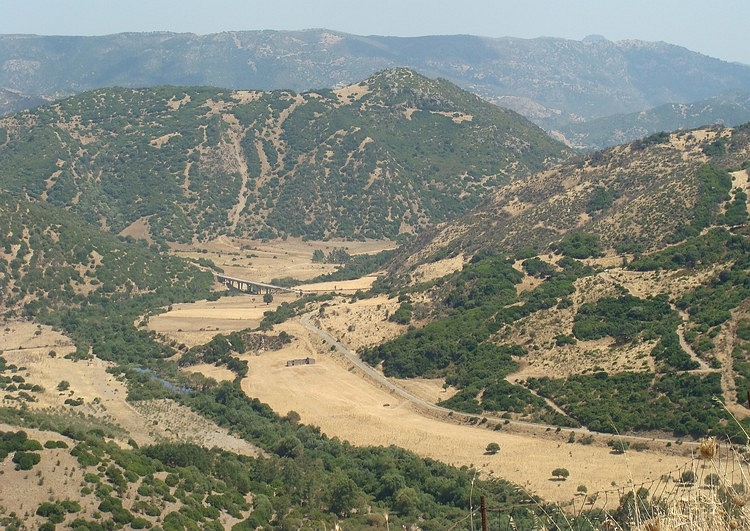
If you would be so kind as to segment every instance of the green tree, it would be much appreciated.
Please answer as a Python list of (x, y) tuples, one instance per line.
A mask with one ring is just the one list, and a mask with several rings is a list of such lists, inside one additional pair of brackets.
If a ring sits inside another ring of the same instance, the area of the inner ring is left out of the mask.
[(263, 302), (267, 304), (267, 305), (273, 302), (273, 295), (270, 293), (265, 293), (263, 296)]
[(612, 448), (612, 452), (616, 454), (623, 454), (628, 450), (630, 446), (629, 442), (618, 439), (619, 440), (612, 440), (608, 442), (608, 446)]
[(277, 444), (275, 451), (275, 453), (281, 457), (288, 457), (295, 458), (301, 456), (304, 450), (304, 448), (300, 440), (294, 436), (288, 436), (281, 439)]
[(393, 508), (402, 516), (413, 514), (417, 509), (419, 502), (419, 494), (413, 487), (405, 487), (397, 491), (394, 497), (394, 503)]
[(340, 470), (333, 473), (330, 485), (329, 498), (329, 509), (332, 513), (340, 515), (348, 515), (356, 505), (359, 495), (359, 490), (353, 480), (344, 472)]
[(486, 449), (486, 453), (494, 455), (495, 454), (500, 450), (500, 446), (497, 442), (492, 442), (487, 445)]
[(38, 464), (41, 460), (41, 455), (33, 452), (16, 451), (14, 455), (12, 460), (16, 465), (16, 470), (30, 470), (34, 465)]
[(569, 472), (567, 469), (563, 468), (557, 468), (552, 471), (552, 476), (558, 480), (563, 481), (565, 481), (569, 476)]

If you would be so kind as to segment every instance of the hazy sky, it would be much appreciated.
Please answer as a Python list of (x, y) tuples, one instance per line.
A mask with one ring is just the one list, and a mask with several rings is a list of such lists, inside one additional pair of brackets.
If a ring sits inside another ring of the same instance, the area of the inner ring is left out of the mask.
[(234, 30), (290, 30), (325, 28), (355, 34), (409, 36), (440, 34), (469, 34), (496, 37), (506, 36), (528, 38), (543, 36), (559, 37), (579, 40), (590, 34), (600, 34), (611, 40), (634, 39), (669, 42), (721, 59), (750, 64), (750, 46), (746, 40), (750, 21), (750, 0), (467, 0), (80, 0), (0, 0), (0, 34), (27, 33), (45, 35), (101, 35), (123, 32), (161, 31), (188, 32), (203, 34)]

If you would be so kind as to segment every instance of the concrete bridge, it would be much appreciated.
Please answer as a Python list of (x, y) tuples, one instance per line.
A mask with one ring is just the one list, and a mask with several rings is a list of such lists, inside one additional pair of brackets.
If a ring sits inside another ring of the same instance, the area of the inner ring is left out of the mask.
[(299, 295), (303, 292), (298, 289), (284, 287), (243, 279), (237, 278), (219, 274), (216, 275), (217, 280), (230, 288), (253, 294), (269, 294), (286, 292), (295, 293)]

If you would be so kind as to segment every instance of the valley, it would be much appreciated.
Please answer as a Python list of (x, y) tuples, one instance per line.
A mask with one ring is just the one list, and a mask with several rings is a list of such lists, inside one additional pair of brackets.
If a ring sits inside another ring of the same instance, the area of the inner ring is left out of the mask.
[[(240, 385), (246, 394), (269, 404), (281, 416), (296, 410), (302, 422), (320, 427), (324, 434), (362, 446), (399, 446), (421, 455), (460, 467), (477, 468), (484, 477), (503, 477), (546, 500), (566, 504), (575, 498), (578, 485), (585, 485), (590, 493), (616, 492), (629, 484), (649, 483), (680, 469), (689, 461), (693, 446), (665, 444), (673, 439), (639, 438), (648, 449), (623, 456), (614, 455), (607, 443), (613, 436), (601, 434), (585, 445), (568, 443), (571, 430), (556, 431), (545, 427), (497, 419), (483, 426), (468, 422), (464, 415), (428, 410), (372, 380), (320, 336), (295, 319), (277, 327), (295, 339), (279, 351), (242, 354), (240, 358), (248, 362), (249, 372)], [(67, 414), (63, 401), (71, 397), (82, 399), (81, 413), (115, 430), (113, 435), (124, 444), (129, 438), (141, 445), (167, 439), (196, 442), (254, 456), (258, 450), (170, 401), (126, 402), (127, 390), (123, 382), (104, 371), (108, 364), (96, 359), (86, 362), (62, 358), (74, 348), (69, 340), (50, 329), (21, 322), (8, 322), (0, 349), (8, 362), (25, 367), (27, 379), (48, 389), (56, 388), (61, 373), (70, 384), (66, 392), (41, 394), (30, 407)], [(216, 300), (178, 304), (150, 318), (147, 326), (166, 342), (172, 340), (191, 346), (205, 344), (216, 334), (257, 327), (265, 312), (296, 297), (292, 294), (277, 294), (269, 306), (259, 295), (237, 294)], [(312, 276), (332, 267), (311, 262), (312, 249), (337, 246), (330, 242), (252, 242), (252, 258), (246, 258), (246, 243), (226, 238), (198, 247), (176, 246), (176, 255), (207, 257), (231, 274), (270, 282), (274, 274)], [(315, 323), (353, 349), (379, 343), (402, 333), (402, 326), (389, 322), (385, 316), (399, 307), (397, 301), (381, 296), (353, 302), (347, 297), (334, 298), (325, 305), (325, 313), (316, 313)], [(390, 381), (419, 399), (433, 404), (456, 393), (440, 379), (395, 380)], [(358, 280), (301, 285), (301, 289), (345, 294), (369, 288), (374, 276)], [(233, 379), (234, 374), (224, 368), (203, 364), (186, 369), (220, 381)], [(342, 243), (352, 252), (372, 252), (393, 246), (390, 242)], [(451, 259), (433, 265), (433, 274), (445, 275), (460, 264)], [(568, 482), (553, 481), (550, 472), (560, 466), (572, 471)], [(315, 365), (287, 368), (287, 360), (314, 357)], [(562, 367), (540, 359), (541, 374), (553, 374)], [(502, 447), (496, 455), (487, 455), (484, 448), (493, 441)], [(57, 353), (53, 358), (47, 354), (51, 348)], [(572, 430), (583, 437), (586, 431)], [(512, 377), (523, 377), (523, 370)]]
[[(629, 453), (627, 457), (613, 455), (606, 443), (613, 438), (609, 435), (597, 436), (593, 445), (567, 444), (570, 430), (557, 432), (523, 423), (502, 424), (502, 418), (496, 421), (497, 429), (470, 424), (462, 416), (426, 410), (368, 377), (327, 341), (295, 319), (276, 327), (294, 337), (292, 343), (279, 351), (245, 354), (240, 358), (248, 361), (249, 371), (241, 386), (247, 394), (269, 404), (280, 416), (296, 410), (304, 423), (320, 427), (325, 434), (359, 445), (395, 445), (456, 466), (476, 467), (487, 477), (497, 476), (511, 480), (547, 500), (566, 503), (574, 498), (578, 485), (585, 484), (590, 492), (616, 490), (631, 481), (637, 484), (653, 481), (682, 467), (690, 458), (691, 446), (665, 445), (667, 441), (645, 438), (648, 450)], [(244, 294), (220, 299), (215, 303), (203, 302), (182, 305), (150, 319), (149, 329), (169, 338), (192, 345), (207, 342), (205, 328), (228, 331), (232, 316), (242, 313), (249, 321), (237, 321), (237, 329), (260, 321), (258, 313), (268, 309), (259, 296)], [(346, 296), (325, 302), (325, 312), (315, 312), (314, 322), (352, 349), (379, 343), (400, 334), (404, 328), (387, 320), (386, 315), (399, 307), (395, 300), (380, 296), (353, 302)], [(231, 271), (241, 277), (270, 281), (269, 275), (282, 271), (314, 269), (309, 250), (324, 243), (276, 242), (266, 245), (256, 242), (254, 251), (261, 257)], [(431, 403), (455, 393), (440, 380), (393, 380), (394, 384)], [(343, 293), (357, 289), (367, 289), (372, 279), (299, 286), (303, 290), (312, 289)], [(232, 254), (209, 245), (208, 257), (225, 270), (236, 263)], [(189, 369), (217, 378), (233, 378), (232, 373), (212, 367), (196, 366)], [(550, 472), (559, 466), (571, 471), (570, 481), (562, 484), (551, 480)], [(315, 358), (314, 366), (286, 367), (288, 359)], [(454, 260), (432, 266), (444, 276), (458, 265)], [(484, 450), (489, 442), (497, 442), (502, 448), (496, 455), (487, 455)], [(289, 299), (293, 295), (274, 295), (274, 304)], [(387, 248), (389, 244), (373, 242), (366, 249)], [(545, 374), (554, 374), (560, 367), (546, 368)]]

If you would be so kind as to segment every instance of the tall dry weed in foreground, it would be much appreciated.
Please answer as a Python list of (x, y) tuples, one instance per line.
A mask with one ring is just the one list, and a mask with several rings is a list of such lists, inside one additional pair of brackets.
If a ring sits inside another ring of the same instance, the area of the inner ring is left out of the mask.
[(619, 505), (614, 509), (611, 504), (613, 492), (600, 492), (587, 495), (575, 516), (559, 507), (560, 511), (567, 514), (562, 525), (549, 510), (540, 507), (547, 518), (547, 524), (533, 529), (557, 530), (656, 531), (697, 531), (750, 530), (750, 445), (739, 446), (719, 442), (714, 437), (703, 439), (688, 462), (681, 467), (655, 481), (640, 485), (632, 485), (619, 491)]
[(716, 531), (742, 529), (750, 531), (750, 514), (746, 505), (750, 491), (750, 452), (747, 446), (739, 447), (720, 443), (714, 438), (706, 438), (701, 441), (696, 453), (674, 481), (658, 498), (652, 498), (651, 506), (655, 509), (641, 521), (635, 521), (626, 527), (640, 531)]

